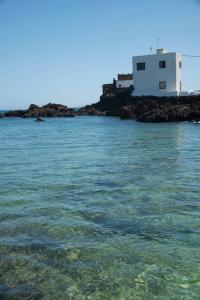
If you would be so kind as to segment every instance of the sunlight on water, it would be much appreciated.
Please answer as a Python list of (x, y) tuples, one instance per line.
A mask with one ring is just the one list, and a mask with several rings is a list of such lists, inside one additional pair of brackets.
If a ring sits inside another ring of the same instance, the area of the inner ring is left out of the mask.
[(0, 119), (0, 260), (0, 299), (41, 299), (48, 300), (87, 299), (152, 300), (199, 299), (200, 291), (200, 214), (199, 206), (200, 176), (200, 125), (187, 123), (173, 124), (145, 124), (105, 117), (79, 117), (71, 119), (51, 119), (39, 124), (33, 120), (19, 119)]

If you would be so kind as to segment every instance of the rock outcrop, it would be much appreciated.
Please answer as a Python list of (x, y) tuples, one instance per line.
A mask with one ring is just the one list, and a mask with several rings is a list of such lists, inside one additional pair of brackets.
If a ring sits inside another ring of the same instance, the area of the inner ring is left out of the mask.
[(49, 117), (73, 117), (75, 116), (75, 112), (74, 109), (68, 107), (60, 104), (56, 104), (50, 103), (41, 107), (37, 105), (33, 104), (30, 105), (28, 109), (29, 110), (25, 110), (11, 111), (4, 114), (5, 117), (13, 117), (32, 118), (37, 118), (42, 117), (40, 118)]
[(93, 115), (100, 116), (107, 114), (103, 111), (98, 110), (98, 109), (91, 105), (85, 105), (87, 106), (83, 107), (76, 111), (76, 115), (81, 116), (86, 115), (88, 115), (95, 116)]
[(25, 113), (23, 117), (25, 118), (34, 117), (34, 118), (41, 117), (73, 117), (75, 116), (74, 111), (73, 109), (69, 108), (66, 106), (60, 104), (56, 104), (50, 103), (41, 107), (37, 106), (38, 105), (31, 104), (28, 109)]
[(107, 115), (114, 116), (118, 116), (122, 119), (134, 119), (141, 122), (166, 122), (189, 121), (200, 121), (200, 96), (176, 97), (155, 97), (151, 96), (147, 97), (132, 97), (128, 94), (121, 94), (108, 97), (102, 96), (99, 102), (91, 106), (103, 112)]
[(63, 105), (50, 103), (40, 107), (32, 103), (26, 111), (20, 110), (8, 112), (3, 115), (6, 117), (39, 118), (54, 117), (69, 117), (89, 115), (102, 116), (116, 116), (122, 119), (134, 119), (141, 122), (165, 122), (188, 121), (193, 121), (200, 122), (200, 95), (196, 96), (180, 97), (155, 97), (151, 96), (147, 97), (131, 97), (130, 93), (119, 93), (106, 96), (101, 96), (100, 101), (91, 105), (87, 105), (77, 110), (68, 107)]
[(3, 114), (4, 117), (23, 117), (25, 112), (24, 110), (16, 110), (14, 111), (10, 111)]
[(200, 103), (196, 103), (198, 104), (191, 104), (177, 105), (167, 106), (163, 105), (157, 108), (148, 111), (141, 115), (136, 118), (137, 121), (146, 122), (152, 122), (156, 123), (161, 122), (167, 122), (188, 121), (200, 121)]
[(133, 105), (128, 105), (126, 106), (122, 106), (120, 109), (120, 118), (123, 119), (134, 119), (136, 117), (135, 106)]

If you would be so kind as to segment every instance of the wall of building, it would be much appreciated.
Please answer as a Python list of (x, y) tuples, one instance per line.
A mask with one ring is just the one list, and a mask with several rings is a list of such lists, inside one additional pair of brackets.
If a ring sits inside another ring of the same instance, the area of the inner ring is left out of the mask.
[(105, 95), (113, 93), (115, 90), (114, 84), (104, 84), (102, 87), (103, 95)]
[[(163, 96), (175, 96), (179, 95), (180, 89), (180, 85), (182, 69), (179, 68), (179, 61), (183, 62), (182, 61), (181, 55), (176, 53), (159, 53), (157, 54), (141, 56), (135, 56), (132, 61), (133, 65), (133, 75), (134, 79), (133, 82), (134, 88), (133, 95), (138, 96), (146, 95)], [(145, 70), (137, 70), (137, 63), (141, 63), (145, 61)], [(166, 81), (166, 89), (159, 89), (159, 81)], [(159, 61), (166, 61), (166, 68), (159, 68)]]
[(119, 88), (129, 88), (132, 84), (133, 86), (133, 80), (116, 80), (116, 87)]
[(133, 80), (133, 74), (131, 73), (122, 74), (124, 73), (120, 74), (118, 74), (117, 80)]
[[(177, 53), (176, 54), (176, 89), (180, 94), (183, 90), (182, 77), (182, 55)], [(181, 62), (181, 69), (179, 66), (179, 62)]]

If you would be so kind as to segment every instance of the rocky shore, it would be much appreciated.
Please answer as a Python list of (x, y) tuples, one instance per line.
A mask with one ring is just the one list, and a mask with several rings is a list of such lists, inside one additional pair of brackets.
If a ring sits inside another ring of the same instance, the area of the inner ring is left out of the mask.
[(0, 116), (3, 117), (10, 117), (33, 118), (37, 118), (40, 122), (43, 118), (56, 117), (71, 117), (89, 115), (102, 116), (116, 116), (122, 119), (134, 119), (141, 122), (166, 122), (189, 121), (200, 122), (200, 96), (176, 97), (166, 97), (160, 98), (149, 96), (151, 97), (132, 97), (127, 93), (113, 95), (100, 97), (100, 101), (91, 105), (87, 105), (77, 110), (70, 108), (61, 104), (56, 104), (50, 103), (41, 107), (34, 104), (31, 104), (27, 110), (20, 110), (7, 112)]
[(66, 106), (60, 104), (56, 104), (50, 103), (41, 107), (32, 103), (27, 110), (19, 110), (7, 112), (2, 116), (6, 117), (20, 117), (25, 118), (52, 117), (73, 117), (75, 116), (75, 112), (74, 109), (69, 108)]
[(107, 115), (112, 116), (118, 116), (122, 119), (134, 119), (141, 122), (170, 122), (189, 121), (193, 121), (200, 122), (200, 96), (176, 97), (155, 97), (151, 96), (147, 97), (131, 97), (130, 95), (126, 95), (118, 94), (120, 95), (109, 96), (101, 96), (100, 101), (97, 103), (92, 105), (93, 108), (103, 112)]

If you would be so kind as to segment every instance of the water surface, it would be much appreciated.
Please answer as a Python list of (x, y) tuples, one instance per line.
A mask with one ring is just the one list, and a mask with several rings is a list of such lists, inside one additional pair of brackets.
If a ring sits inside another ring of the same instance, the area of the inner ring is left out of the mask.
[(200, 291), (200, 212), (199, 208), (200, 186), (200, 125), (188, 123), (156, 124), (145, 124), (108, 117), (78, 117), (74, 118), (53, 118), (41, 123), (28, 119), (0, 119), (0, 296), (5, 297), (8, 289), (13, 289), (13, 296), (16, 289), (29, 289), (33, 295), (31, 299), (39, 299), (38, 292), (43, 300), (87, 299), (124, 300), (156, 299), (160, 300), (199, 299)]

